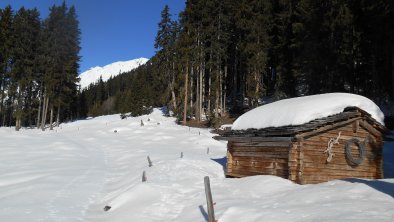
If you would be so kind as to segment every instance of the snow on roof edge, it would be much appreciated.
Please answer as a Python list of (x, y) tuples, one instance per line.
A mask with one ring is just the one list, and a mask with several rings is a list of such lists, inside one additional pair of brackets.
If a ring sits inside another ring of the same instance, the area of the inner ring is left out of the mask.
[(241, 116), (234, 122), (232, 130), (260, 129), (270, 127), (277, 127), (293, 125), (301, 125), (316, 119), (323, 118), (343, 112), (346, 107), (355, 106), (371, 114), (371, 117), (384, 126), (384, 114), (376, 104), (368, 98), (358, 95), (346, 93), (328, 93), (326, 94), (322, 94), (286, 99), (278, 101), (252, 109)]

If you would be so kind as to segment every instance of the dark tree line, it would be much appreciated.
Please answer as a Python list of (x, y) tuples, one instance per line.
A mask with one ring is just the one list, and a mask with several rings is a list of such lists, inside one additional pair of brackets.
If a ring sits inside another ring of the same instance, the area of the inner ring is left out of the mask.
[[(155, 43), (157, 53), (145, 66), (131, 73), (117, 77), (107, 83), (99, 83), (83, 93), (91, 95), (97, 93), (101, 86), (111, 88), (115, 106), (112, 112), (127, 112), (138, 107), (156, 105), (167, 105), (183, 120), (193, 118), (200, 122), (205, 119), (212, 120), (224, 115), (241, 113), (268, 101), (298, 96), (332, 92), (347, 92), (363, 95), (370, 98), (380, 105), (393, 104), (394, 92), (394, 2), (390, 0), (328, 0), (322, 1), (302, 0), (188, 0), (184, 10), (177, 19), (173, 19), (167, 6), (163, 9)], [(86, 110), (103, 105), (108, 96), (103, 99), (90, 97)]]
[(9, 5), (0, 11), (0, 126), (16, 126), (17, 131), (23, 126), (35, 127), (44, 129), (48, 119), (52, 130), (56, 117), (56, 124), (63, 120), (72, 118), (77, 116), (77, 108), (76, 104), (77, 96), (78, 68), (79, 70), (80, 32), (76, 12), (73, 6), (68, 8), (64, 2), (61, 6), (51, 6), (49, 17), (41, 21), (39, 10), (21, 8), (15, 12)]

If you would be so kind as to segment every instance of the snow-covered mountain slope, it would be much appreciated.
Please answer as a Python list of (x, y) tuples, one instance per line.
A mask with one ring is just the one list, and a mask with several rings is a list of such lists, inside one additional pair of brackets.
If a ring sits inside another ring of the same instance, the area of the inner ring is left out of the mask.
[(116, 76), (121, 73), (128, 72), (144, 64), (149, 60), (145, 58), (139, 58), (134, 60), (126, 61), (121, 61), (110, 64), (103, 67), (94, 67), (80, 74), (79, 76), (81, 80), (80, 81), (81, 89), (88, 87), (91, 83), (95, 83), (100, 77), (101, 76), (104, 82), (108, 80), (111, 76)]
[[(79, 221), (110, 222), (133, 221), (140, 222), (169, 221), (207, 221), (206, 199), (204, 189), (204, 176), (210, 176), (216, 218), (219, 222), (290, 221), (380, 221), (394, 222), (394, 179), (370, 180), (359, 179), (349, 180), (337, 180), (315, 185), (299, 185), (278, 177), (270, 176), (257, 176), (238, 179), (224, 177), (224, 169), (226, 162), (226, 142), (214, 140), (208, 129), (191, 128), (177, 125), (174, 118), (164, 117), (159, 109), (155, 109), (153, 114), (121, 120), (119, 115), (104, 116), (61, 125), (53, 131), (47, 131), (23, 129), (17, 132), (9, 128), (0, 128), (0, 221), (24, 222), (29, 221)], [(385, 149), (385, 177), (394, 178), (394, 142), (387, 142)], [(141, 179), (144, 170), (148, 181), (143, 183)], [(148, 166), (147, 155), (153, 161), (153, 167)], [(104, 211), (105, 206), (111, 207), (108, 211)], [(144, 126), (140, 125), (142, 119)]]

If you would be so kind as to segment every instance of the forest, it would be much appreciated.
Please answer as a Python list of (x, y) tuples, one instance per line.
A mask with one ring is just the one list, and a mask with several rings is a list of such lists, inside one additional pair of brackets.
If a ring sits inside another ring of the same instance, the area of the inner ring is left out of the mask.
[(61, 121), (70, 120), (78, 117), (78, 78), (80, 42), (80, 32), (75, 7), (68, 8), (64, 2), (61, 6), (52, 6), (48, 18), (40, 20), (40, 12), (36, 9), (27, 9), (23, 7), (14, 12), (10, 5), (0, 10), (0, 126), (14, 126), (17, 131), (23, 126), (42, 128), (44, 130), (47, 122), (52, 129), (56, 122), (57, 127)]
[(119, 113), (130, 113), (135, 116), (149, 112), (152, 107), (167, 106), (181, 123), (217, 125), (237, 116), (254, 107), (285, 98), (333, 92), (347, 92), (366, 96), (378, 104), (387, 115), (394, 115), (394, 2), (390, 0), (323, 0), (187, 0), (185, 9), (177, 16), (172, 16), (168, 6), (163, 8), (154, 44), (157, 53), (144, 65), (130, 72), (115, 77), (106, 82), (100, 80), (82, 91), (78, 89), (79, 50), (80, 32), (74, 7), (68, 8), (65, 4), (51, 7), (49, 17), (40, 22), (38, 11), (21, 8), (15, 12), (9, 7), (0, 10), (0, 126), (16, 125), (17, 130), (20, 126), (43, 127), (49, 121), (51, 128), (55, 123), (91, 116)]
[(366, 96), (379, 105), (389, 115), (393, 106), (394, 90), (394, 2), (390, 0), (328, 0), (322, 1), (304, 0), (187, 0), (185, 10), (175, 19), (167, 5), (162, 11), (155, 42), (156, 54), (147, 64), (130, 73), (118, 76), (105, 83), (100, 81), (81, 93), (85, 114), (92, 116), (110, 113), (127, 112), (137, 115), (144, 113), (148, 107), (166, 105), (171, 109), (181, 122), (185, 123), (190, 120), (215, 124), (226, 116), (236, 116), (254, 107), (277, 100), (299, 96), (333, 92), (347, 92)]

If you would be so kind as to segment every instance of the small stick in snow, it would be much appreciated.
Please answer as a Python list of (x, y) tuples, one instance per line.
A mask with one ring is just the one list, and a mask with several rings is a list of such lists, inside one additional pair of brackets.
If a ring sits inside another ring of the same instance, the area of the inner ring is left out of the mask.
[(207, 154), (209, 154), (209, 146), (207, 149)]
[(208, 176), (205, 176), (204, 179), (205, 190), (207, 202), (208, 218), (208, 222), (215, 222), (214, 210), (213, 205), (212, 195), (210, 185), (210, 180)]
[(199, 130), (199, 135), (201, 135), (200, 131)]
[(151, 160), (149, 156), (147, 156), (147, 160), (148, 160), (149, 167), (152, 167), (153, 165)]
[(147, 180), (146, 174), (144, 170), (142, 176), (142, 182), (146, 182)]
[(141, 120), (141, 124), (139, 125), (144, 126), (143, 120)]
[(181, 152), (180, 158), (183, 158), (183, 152)]

